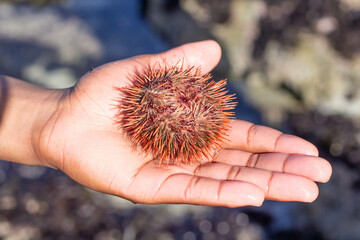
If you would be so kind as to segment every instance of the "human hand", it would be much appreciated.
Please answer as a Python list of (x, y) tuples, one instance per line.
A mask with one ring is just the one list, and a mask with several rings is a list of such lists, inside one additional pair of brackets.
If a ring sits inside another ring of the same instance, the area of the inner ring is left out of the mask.
[(140, 56), (107, 64), (95, 69), (83, 77), (73, 89), (63, 90), (56, 109), (43, 126), (34, 148), (37, 156), (44, 164), (59, 169), (79, 183), (98, 191), (119, 196), (135, 202), (152, 204), (163, 203), (180, 203), (236, 207), (250, 205), (261, 205), (265, 199), (283, 201), (299, 201), (310, 202), (315, 200), (318, 194), (318, 189), (314, 181), (325, 182), (329, 180), (331, 173), (331, 165), (325, 160), (318, 157), (317, 149), (310, 143), (297, 137), (283, 134), (276, 130), (262, 126), (257, 126), (245, 121), (236, 120), (232, 122), (228, 140), (213, 161), (202, 164), (198, 163), (191, 165), (170, 165), (166, 167), (159, 167), (148, 157), (141, 156), (139, 149), (135, 149), (113, 121), (117, 111), (114, 107), (114, 100), (118, 98), (120, 93), (116, 89), (128, 85), (134, 70), (142, 67), (166, 60), (167, 64), (176, 64), (180, 59), (184, 59), (184, 66), (201, 66), (203, 74), (209, 71), (219, 62), (221, 53), (218, 44), (212, 41), (205, 41), (181, 46), (161, 54)]

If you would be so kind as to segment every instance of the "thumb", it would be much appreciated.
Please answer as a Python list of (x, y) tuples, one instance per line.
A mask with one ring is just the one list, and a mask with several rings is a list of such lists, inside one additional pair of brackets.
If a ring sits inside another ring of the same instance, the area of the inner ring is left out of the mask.
[(188, 66), (201, 67), (203, 73), (206, 73), (212, 70), (218, 63), (220, 59), (221, 55), (221, 49), (218, 43), (212, 40), (207, 40), (205, 41), (195, 42), (182, 45), (178, 47), (174, 48), (162, 53), (151, 55), (143, 55), (129, 59), (134, 60), (139, 62), (152, 64), (164, 62), (169, 65), (175, 65), (181, 61), (186, 68)]
[[(190, 66), (201, 67), (201, 72), (206, 73), (212, 70), (219, 62), (221, 55), (221, 49), (218, 43), (212, 40), (207, 40), (205, 41), (195, 42), (182, 45), (164, 52), (156, 54), (142, 55), (123, 60), (113, 62), (103, 65), (90, 73), (95, 77), (98, 73), (104, 81), (104, 76), (109, 76), (108, 80), (113, 79), (115, 87), (122, 87), (128, 84), (129, 76), (132, 76), (135, 70), (140, 70), (146, 67), (161, 63), (168, 65), (175, 65), (181, 63), (186, 67)], [(121, 81), (119, 81), (119, 76), (123, 76)]]

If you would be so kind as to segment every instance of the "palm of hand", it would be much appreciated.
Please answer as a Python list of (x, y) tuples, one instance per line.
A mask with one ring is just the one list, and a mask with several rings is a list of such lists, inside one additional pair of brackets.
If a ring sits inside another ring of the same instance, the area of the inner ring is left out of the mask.
[[(261, 205), (264, 199), (270, 199), (286, 201), (313, 201), (318, 195), (317, 185), (312, 181), (327, 181), (331, 173), (331, 167), (324, 159), (303, 154), (317, 155), (316, 149), (309, 143), (299, 138), (283, 134), (276, 130), (237, 120), (232, 123), (229, 139), (212, 163), (163, 167), (159, 167), (151, 161), (150, 157), (145, 158), (140, 151), (135, 149), (114, 123), (115, 110), (114, 105), (119, 93), (115, 88), (125, 86), (128, 75), (136, 67), (143, 65), (143, 58), (151, 61), (151, 57), (144, 56), (125, 61), (116, 62), (103, 66), (84, 76), (74, 89), (65, 92), (58, 109), (45, 127), (43, 137), (46, 146), (43, 151), (43, 157), (78, 182), (95, 190), (120, 196), (136, 202), (149, 203), (182, 203), (231, 206)], [(185, 50), (177, 51), (173, 50), (172, 54), (186, 57)], [(191, 65), (191, 57), (187, 56), (187, 62)], [(288, 155), (293, 152), (297, 155)]]

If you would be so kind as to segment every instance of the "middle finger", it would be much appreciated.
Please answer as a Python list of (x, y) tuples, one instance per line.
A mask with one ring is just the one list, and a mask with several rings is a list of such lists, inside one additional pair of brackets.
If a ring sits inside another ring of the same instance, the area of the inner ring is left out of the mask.
[(244, 166), (254, 168), (267, 170), (276, 172), (287, 173), (306, 177), (314, 181), (323, 182), (327, 182), (331, 175), (331, 165), (324, 159), (319, 157), (304, 155), (296, 155), (281, 153), (252, 153), (239, 150), (235, 150), (222, 149), (218, 153), (214, 160), (216, 162), (227, 163), (225, 164)]

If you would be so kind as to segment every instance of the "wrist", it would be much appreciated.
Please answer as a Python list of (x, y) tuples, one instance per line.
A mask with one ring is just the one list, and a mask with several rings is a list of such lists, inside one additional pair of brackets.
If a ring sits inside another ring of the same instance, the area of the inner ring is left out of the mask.
[(24, 164), (49, 166), (49, 164), (43, 161), (39, 156), (37, 152), (38, 144), (42, 129), (56, 110), (60, 101), (63, 90), (51, 90), (39, 87), (13, 78), (0, 76), (0, 115), (0, 159)]

